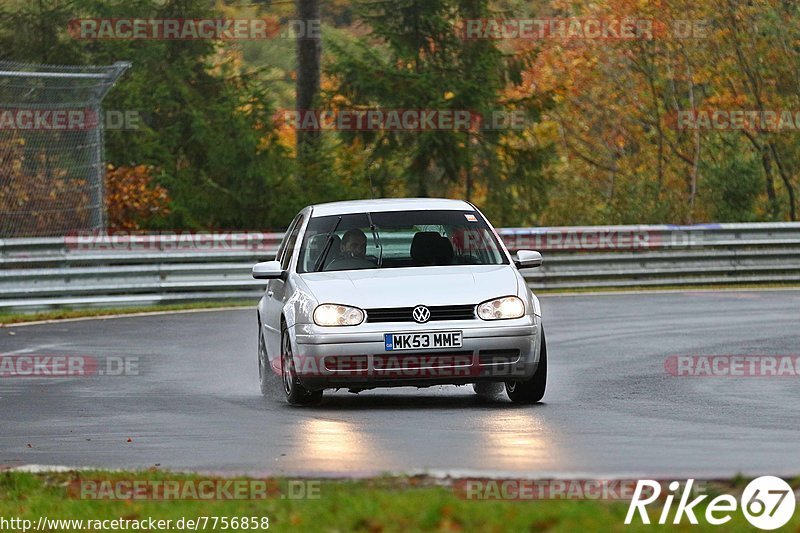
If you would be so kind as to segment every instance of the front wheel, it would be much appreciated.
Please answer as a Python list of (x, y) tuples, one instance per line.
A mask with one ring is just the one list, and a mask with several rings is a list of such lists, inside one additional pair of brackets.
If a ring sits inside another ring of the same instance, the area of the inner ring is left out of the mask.
[(302, 385), (296, 373), (289, 334), (288, 330), (283, 326), (281, 334), (281, 357), (282, 379), (284, 390), (288, 403), (292, 405), (310, 405), (319, 403), (322, 400), (323, 390), (310, 391)]
[(542, 334), (539, 363), (537, 369), (534, 374), (530, 379), (523, 381), (509, 381), (505, 383), (506, 392), (511, 400), (516, 403), (531, 404), (537, 403), (541, 400), (545, 393), (547, 378), (547, 352), (544, 331), (542, 329)]

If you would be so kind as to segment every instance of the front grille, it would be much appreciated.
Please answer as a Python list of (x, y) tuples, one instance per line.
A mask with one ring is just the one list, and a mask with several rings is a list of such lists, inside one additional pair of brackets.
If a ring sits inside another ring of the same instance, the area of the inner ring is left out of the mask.
[[(469, 320), (475, 318), (475, 305), (468, 304), (466, 305), (432, 306), (427, 307), (431, 313), (430, 321), (455, 320)], [(382, 308), (366, 309), (367, 321), (372, 323), (389, 322), (414, 322), (412, 315), (413, 307), (399, 307), (397, 308)]]

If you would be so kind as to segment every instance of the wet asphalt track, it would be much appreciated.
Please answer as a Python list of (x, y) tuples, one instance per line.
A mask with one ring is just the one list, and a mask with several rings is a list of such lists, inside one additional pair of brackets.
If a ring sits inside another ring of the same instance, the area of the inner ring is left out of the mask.
[(258, 393), (254, 309), (81, 321), (0, 329), (0, 354), (66, 354), (137, 357), (141, 375), (80, 378), (0, 378), (0, 466), (33, 464), (117, 467), (150, 467), (265, 473), (357, 475), (391, 471), (485, 471), (534, 475), (728, 476), (735, 473), (787, 475), (800, 473), (800, 378), (678, 378), (664, 371), (664, 358), (674, 354), (800, 354), (800, 291), (700, 292), (542, 297), (549, 348), (550, 381), (544, 404), (522, 408), (503, 399), (488, 401), (476, 397), (468, 387), (382, 389), (354, 395), (346, 392), (327, 393), (325, 403), (315, 408), (290, 408), (278, 394), (266, 400)]

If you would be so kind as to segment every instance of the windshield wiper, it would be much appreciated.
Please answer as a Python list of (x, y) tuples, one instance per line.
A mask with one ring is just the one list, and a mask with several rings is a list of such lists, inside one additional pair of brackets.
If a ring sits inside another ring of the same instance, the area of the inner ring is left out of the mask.
[(382, 254), (383, 250), (381, 240), (371, 216), (371, 213), (367, 212), (366, 214), (370, 225), (370, 229), (372, 230), (373, 236), (376, 242), (376, 245), (379, 249), (379, 254), (378, 258), (377, 267), (380, 268), (382, 264)]
[(333, 241), (333, 237), (334, 233), (338, 227), (342, 219), (342, 216), (339, 216), (337, 221), (329, 232), (327, 236), (326, 242), (320, 255), (314, 265), (314, 272), (319, 272), (329, 251), (330, 248)]

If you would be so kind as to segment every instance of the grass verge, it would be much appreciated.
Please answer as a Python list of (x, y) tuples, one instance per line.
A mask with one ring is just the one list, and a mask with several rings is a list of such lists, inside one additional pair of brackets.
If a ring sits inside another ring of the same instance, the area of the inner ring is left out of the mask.
[(199, 309), (209, 309), (233, 307), (248, 307), (255, 308), (258, 299), (251, 300), (229, 301), (213, 301), (176, 304), (166, 304), (145, 306), (114, 308), (59, 309), (27, 313), (22, 312), (0, 313), (0, 325), (49, 320), (56, 320), (74, 318), (111, 316), (115, 315), (192, 310)]
[[(636, 522), (631, 526), (623, 525), (628, 506), (626, 501), (574, 500), (546, 500), (508, 501), (493, 499), (466, 499), (451, 482), (425, 477), (388, 477), (363, 480), (292, 480), (277, 478), (265, 480), (266, 497), (257, 499), (176, 500), (151, 499), (97, 500), (81, 498), (81, 491), (93, 495), (109, 495), (114, 481), (147, 481), (150, 488), (142, 494), (153, 494), (154, 482), (181, 482), (182, 492), (190, 482), (211, 479), (196, 475), (150, 470), (134, 472), (91, 471), (35, 474), (8, 471), (0, 474), (0, 519), (20, 518), (37, 525), (40, 518), (84, 520), (172, 520), (172, 531), (180, 519), (207, 520), (198, 530), (234, 530), (231, 526), (224, 528), (219, 517), (256, 517), (260, 527), (263, 516), (268, 518), (270, 531), (354, 531), (377, 532), (404, 531), (646, 531), (653, 527)], [(689, 531), (752, 531), (740, 509), (732, 513), (732, 520), (721, 528), (706, 523), (704, 504), (718, 493), (739, 494), (746, 483), (742, 478), (707, 485), (707, 492), (710, 496), (694, 508), (700, 524), (693, 526), (684, 518), (680, 525), (667, 527)], [(657, 521), (665, 500), (647, 507), (652, 521)], [(75, 523), (60, 527), (51, 524), (45, 529), (52, 531), (80, 531)], [(797, 530), (800, 526), (800, 513), (796, 513), (784, 529)], [(212, 528), (211, 517), (218, 517), (217, 527)], [(671, 522), (677, 503), (677, 496), (670, 515)], [(247, 527), (251, 530), (264, 530), (259, 527)]]

